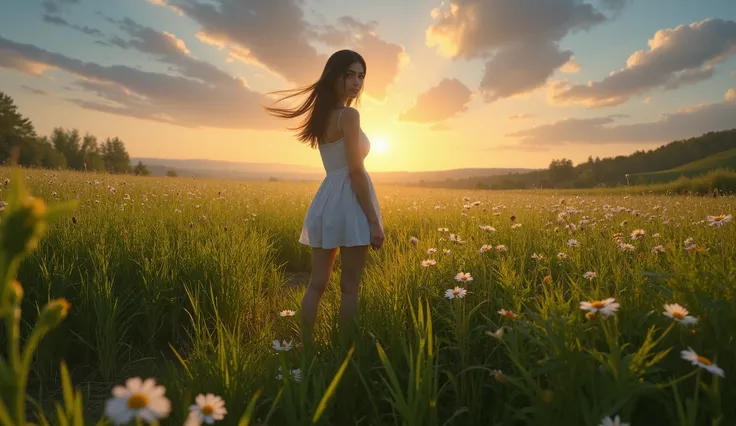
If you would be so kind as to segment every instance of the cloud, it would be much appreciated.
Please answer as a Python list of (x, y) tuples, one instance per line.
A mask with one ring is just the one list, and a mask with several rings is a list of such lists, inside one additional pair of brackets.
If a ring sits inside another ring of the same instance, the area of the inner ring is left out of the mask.
[(514, 114), (507, 117), (508, 120), (524, 120), (534, 118), (534, 115), (529, 113), (517, 113), (519, 114)]
[(657, 31), (653, 38), (648, 41), (649, 49), (637, 51), (629, 57), (625, 68), (611, 74), (602, 80), (586, 84), (570, 85), (566, 83), (557, 83), (550, 86), (550, 99), (553, 103), (564, 104), (578, 103), (592, 107), (602, 107), (622, 104), (627, 101), (630, 97), (650, 91), (658, 87), (669, 90), (708, 79), (713, 76), (713, 66), (736, 52), (736, 22), (717, 19), (707, 19), (700, 22)]
[(576, 73), (578, 73), (582, 68), (579, 64), (575, 62), (573, 57), (571, 57), (567, 63), (565, 63), (561, 68), (560, 66), (560, 71), (571, 74)]
[[(450, 0), (449, 8), (432, 10), (435, 21), (427, 30), (427, 44), (449, 56), (468, 60), (485, 59), (485, 74), (479, 87), (488, 102), (530, 91), (543, 85), (554, 71), (564, 66), (572, 57), (572, 52), (559, 48), (559, 41), (568, 34), (586, 30), (607, 20), (607, 16), (591, 4), (575, 0)], [(604, 1), (605, 6), (622, 3), (614, 0)]]
[(46, 14), (54, 14), (59, 13), (68, 6), (79, 2), (79, 0), (44, 0), (41, 4)]
[(622, 116), (614, 115), (592, 118), (578, 119), (572, 118), (537, 126), (506, 135), (519, 139), (519, 146), (558, 146), (562, 144), (615, 143), (659, 143), (697, 136), (712, 131), (727, 130), (736, 127), (736, 90), (730, 89), (726, 94), (723, 101), (714, 103), (697, 105), (681, 109), (675, 112), (663, 114), (659, 120), (650, 122), (631, 124), (613, 124)]
[(316, 39), (334, 48), (350, 48), (358, 52), (364, 57), (368, 70), (365, 89), (368, 94), (378, 100), (385, 100), (388, 88), (394, 81), (403, 67), (408, 63), (409, 57), (402, 46), (384, 41), (376, 33), (377, 22), (373, 21), (365, 23), (348, 16), (339, 17), (336, 25), (321, 27), (312, 26)]
[(318, 52), (312, 43), (319, 42), (332, 46), (338, 45), (342, 48), (353, 48), (362, 54), (369, 66), (366, 88), (366, 94), (380, 100), (385, 99), (387, 88), (394, 80), (406, 58), (403, 47), (383, 40), (375, 32), (375, 23), (363, 23), (349, 17), (340, 18), (335, 25), (329, 27), (313, 25), (306, 20), (302, 8), (303, 0), (253, 1), (231, 0), (158, 0), (152, 3), (165, 4), (179, 11), (200, 25), (199, 40), (227, 49), (233, 57), (246, 62), (258, 64), (293, 83), (308, 84), (317, 80), (321, 74), (328, 57)]
[(112, 45), (128, 49), (134, 49), (147, 54), (161, 61), (174, 65), (177, 72), (184, 76), (197, 79), (207, 84), (230, 84), (234, 77), (208, 62), (199, 60), (192, 56), (184, 42), (171, 33), (158, 31), (141, 25), (128, 18), (119, 21), (111, 20), (132, 38), (128, 41), (115, 36), (108, 42)]
[(26, 92), (37, 95), (42, 96), (48, 96), (49, 94), (48, 92), (43, 90), (25, 85), (21, 85), (21, 88), (25, 90)]
[(145, 71), (121, 65), (105, 66), (79, 60), (44, 50), (32, 45), (14, 42), (0, 36), (0, 66), (31, 74), (38, 75), (49, 69), (58, 69), (77, 76), (80, 80), (74, 85), (85, 92), (97, 94), (96, 100), (76, 99), (70, 100), (82, 107), (114, 114), (170, 123), (181, 126), (262, 129), (282, 129), (283, 125), (265, 114), (260, 106), (268, 102), (263, 95), (250, 90), (237, 78), (207, 82), (195, 78)]
[(44, 14), (43, 19), (45, 22), (60, 26), (67, 27), (83, 33), (89, 35), (104, 36), (100, 30), (86, 26), (79, 26), (75, 24), (70, 23), (64, 19), (56, 15)]
[(472, 93), (463, 83), (456, 79), (451, 79), (445, 78), (438, 85), (431, 88), (418, 96), (413, 106), (406, 111), (400, 114), (398, 118), (401, 121), (421, 123), (440, 122), (466, 110), (468, 101), (470, 102)]

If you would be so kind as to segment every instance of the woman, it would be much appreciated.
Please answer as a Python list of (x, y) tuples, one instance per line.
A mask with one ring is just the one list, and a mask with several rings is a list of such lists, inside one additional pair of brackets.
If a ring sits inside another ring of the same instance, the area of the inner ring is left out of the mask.
[(299, 242), (311, 247), (312, 267), (309, 285), (302, 301), (301, 316), (309, 338), (314, 325), (320, 301), (330, 279), (338, 247), (340, 251), (342, 270), (340, 280), (341, 293), (340, 316), (341, 328), (347, 328), (357, 320), (359, 287), (369, 248), (380, 249), (384, 240), (381, 215), (373, 184), (364, 167), (364, 159), (370, 151), (370, 142), (360, 127), (360, 113), (351, 106), (361, 94), (366, 73), (366, 63), (360, 54), (350, 50), (342, 50), (333, 54), (328, 60), (318, 81), (302, 89), (279, 91), (274, 93), (289, 93), (277, 102), (297, 96), (307, 95), (306, 100), (295, 108), (266, 107), (268, 112), (280, 118), (295, 118), (306, 114), (303, 124), (290, 130), (299, 130), (297, 139), (319, 149), (326, 175), (312, 201), (304, 220)]

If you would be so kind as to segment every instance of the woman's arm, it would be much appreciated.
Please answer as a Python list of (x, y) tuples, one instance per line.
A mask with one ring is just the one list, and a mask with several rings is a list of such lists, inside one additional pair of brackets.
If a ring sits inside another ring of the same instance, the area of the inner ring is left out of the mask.
[(353, 189), (362, 208), (368, 219), (369, 224), (373, 224), (378, 222), (378, 218), (370, 192), (367, 175), (363, 163), (363, 156), (360, 145), (360, 120), (359, 111), (349, 107), (343, 113), (341, 122), (349, 170), (349, 175)]

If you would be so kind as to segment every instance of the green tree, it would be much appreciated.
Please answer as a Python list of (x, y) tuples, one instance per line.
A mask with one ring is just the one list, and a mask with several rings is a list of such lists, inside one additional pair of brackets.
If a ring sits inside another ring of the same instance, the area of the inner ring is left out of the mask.
[(124, 143), (118, 138), (116, 137), (112, 139), (107, 138), (100, 148), (100, 153), (103, 160), (106, 170), (112, 173), (129, 173), (132, 171), (129, 154), (125, 148)]
[(175, 171), (173, 170), (168, 170), (165, 175), (168, 177), (177, 177), (177, 175)]
[(87, 133), (82, 140), (81, 150), (83, 161), (83, 169), (89, 171), (105, 171), (105, 163), (101, 155), (99, 146), (96, 137)]
[(13, 99), (4, 93), (0, 91), (0, 161), (6, 162), (11, 153), (12, 149), (16, 146), (20, 146), (22, 151), (24, 145), (29, 144), (32, 139), (36, 138), (36, 133), (33, 125), (30, 120), (19, 113)]
[(572, 180), (575, 176), (575, 171), (572, 160), (567, 159), (563, 158), (558, 160), (556, 159), (551, 161), (549, 168), (549, 173), (551, 181), (556, 184), (560, 184)]
[(150, 173), (145, 164), (144, 164), (139, 160), (136, 166), (134, 167), (133, 172), (135, 175), (148, 176)]
[(54, 128), (50, 137), (53, 147), (66, 158), (68, 166), (75, 170), (83, 170), (84, 166), (84, 154), (82, 151), (82, 139), (77, 129), (67, 130), (60, 127)]

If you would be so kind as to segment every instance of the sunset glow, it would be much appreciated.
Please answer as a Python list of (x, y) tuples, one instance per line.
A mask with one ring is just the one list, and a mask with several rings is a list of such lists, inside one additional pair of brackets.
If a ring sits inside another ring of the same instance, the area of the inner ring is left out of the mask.
[(491, 0), (407, 0), (397, 13), (395, 1), (383, 0), (360, 4), (335, 0), (285, 0), (269, 7), (272, 2), (150, 0), (129, 3), (49, 0), (41, 2), (9, 2), (0, 14), (0, 77), (3, 88), (43, 136), (59, 125), (102, 137), (120, 137), (133, 158), (202, 159), (321, 167), (319, 154), (296, 142), (292, 128), (300, 123), (269, 118), (262, 107), (271, 103), (270, 91), (300, 87), (318, 80), (329, 54), (344, 47), (358, 51), (368, 63), (363, 95), (357, 107), (376, 158), (365, 161), (375, 171), (410, 171), (505, 167), (546, 168), (554, 158), (568, 158), (577, 164), (593, 157), (624, 155), (713, 131), (731, 129), (736, 110), (736, 9), (719, 0), (680, 3), (674, 8), (666, 1), (538, 0), (552, 18), (540, 20), (534, 3)]

